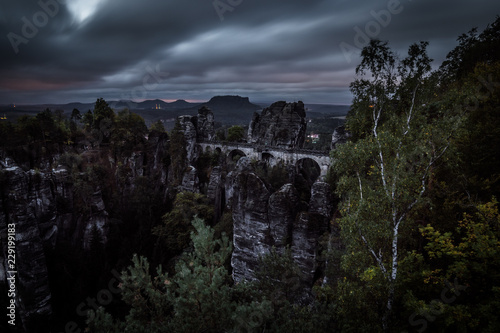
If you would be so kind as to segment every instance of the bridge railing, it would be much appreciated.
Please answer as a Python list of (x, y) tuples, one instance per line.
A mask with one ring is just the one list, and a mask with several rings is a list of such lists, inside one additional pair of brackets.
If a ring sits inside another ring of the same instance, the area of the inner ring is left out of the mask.
[(278, 151), (293, 154), (303, 154), (321, 156), (329, 156), (331, 150), (325, 151), (315, 150), (311, 149), (291, 148), (286, 148), (277, 146), (261, 145), (254, 144), (250, 143), (234, 142), (216, 141), (216, 140), (211, 141), (205, 140), (201, 140), (197, 142), (199, 143), (215, 145), (239, 148), (251, 148), (255, 149), (260, 152), (273, 151)]

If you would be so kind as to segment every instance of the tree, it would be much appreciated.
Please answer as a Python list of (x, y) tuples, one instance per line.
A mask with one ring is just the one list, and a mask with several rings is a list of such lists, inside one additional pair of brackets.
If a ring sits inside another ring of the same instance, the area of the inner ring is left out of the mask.
[(234, 125), (228, 129), (227, 141), (234, 142), (239, 142), (244, 140), (245, 134), (244, 129), (242, 126)]
[(440, 67), (439, 73), (443, 81), (447, 83), (463, 79), (474, 70), (478, 63), (489, 64), (493, 61), (498, 61), (500, 53), (500, 16), (497, 16), (495, 22), (489, 24), (482, 33), (478, 34), (477, 28), (473, 28), (466, 34), (461, 34), (458, 38), (459, 45), (449, 52), (446, 59)]
[(440, 231), (438, 226), (428, 225), (419, 229), (428, 242), (425, 246), (425, 255), (429, 258), (428, 262), (429, 266), (421, 272), (425, 285), (436, 283), (447, 287), (437, 310), (434, 304), (427, 304), (420, 302), (420, 312), (425, 316), (435, 318), (437, 314), (442, 315), (443, 326), (449, 327), (455, 331), (464, 331), (468, 329), (476, 331), (489, 332), (497, 332), (500, 328), (500, 321), (496, 313), (500, 303), (500, 218), (497, 199), (493, 198), (490, 202), (480, 204), (475, 208), (473, 213), (464, 213), (456, 228), (450, 232)]
[(176, 255), (182, 252), (189, 244), (190, 234), (193, 229), (191, 223), (194, 216), (197, 216), (207, 221), (212, 221), (214, 212), (213, 206), (209, 204), (208, 199), (202, 194), (190, 192), (181, 192), (176, 195), (173, 205), (173, 209), (162, 217), (163, 224), (154, 229), (153, 233), (163, 239), (166, 247), (171, 253)]
[(84, 129), (89, 132), (92, 130), (93, 122), (94, 124), (94, 119), (93, 114), (91, 110), (89, 110), (82, 116), (82, 120), (84, 124)]
[(118, 113), (114, 119), (114, 123), (110, 138), (111, 142), (116, 153), (129, 155), (133, 150), (138, 148), (141, 149), (146, 140), (146, 137), (148, 130), (144, 120), (141, 116), (131, 112), (126, 108)]
[(196, 218), (191, 222), (195, 230), (190, 234), (194, 249), (177, 262), (175, 275), (171, 276), (162, 272), (161, 266), (157, 268), (155, 277), (151, 277), (149, 263), (144, 257), (133, 256), (133, 265), (123, 272), (121, 287), (123, 300), (131, 307), (124, 321), (116, 320), (102, 309), (90, 313), (88, 322), (90, 332), (201, 332), (250, 331), (253, 327), (246, 326), (257, 313), (266, 319), (271, 310), (269, 301), (258, 302), (244, 299), (249, 296), (244, 286), (231, 288), (231, 277), (225, 265), (232, 251), (231, 243), (224, 233), (220, 239), (215, 239), (213, 229), (205, 225), (201, 219)]
[(109, 143), (109, 142), (113, 128), (115, 115), (114, 112), (104, 99), (100, 98), (96, 101), (93, 112), (92, 127), (92, 134), (94, 138), (98, 144), (105, 143)]
[(354, 268), (367, 284), (372, 286), (385, 300), (381, 322), (383, 330), (388, 330), (393, 312), (399, 275), (399, 264), (401, 259), (400, 238), (415, 207), (422, 203), (436, 162), (444, 155), (448, 148), (451, 134), (460, 122), (460, 115), (450, 113), (433, 118), (428, 117), (430, 97), (429, 82), (430, 60), (426, 53), (427, 42), (410, 45), (407, 57), (400, 61), (384, 41), (373, 40), (362, 50), (362, 62), (356, 69), (357, 79), (350, 86), (355, 98), (347, 119), (347, 126), (353, 133), (353, 140), (334, 151), (334, 168), (339, 176), (338, 192), (343, 200), (341, 226), (347, 249), (343, 265), (366, 265)]
[(71, 117), (70, 119), (74, 121), (78, 121), (82, 119), (82, 116), (79, 110), (75, 108), (72, 110)]
[(70, 130), (72, 134), (76, 133), (78, 129), (77, 122), (80, 122), (82, 118), (82, 116), (79, 110), (75, 108), (74, 108), (71, 114), (70, 121)]
[(150, 131), (165, 132), (165, 129), (162, 121), (160, 120), (155, 121), (157, 122), (152, 123), (150, 127)]

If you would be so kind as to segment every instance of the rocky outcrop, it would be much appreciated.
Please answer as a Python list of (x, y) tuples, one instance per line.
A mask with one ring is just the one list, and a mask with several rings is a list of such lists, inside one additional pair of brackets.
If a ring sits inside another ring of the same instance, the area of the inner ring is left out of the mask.
[(215, 137), (214, 114), (210, 109), (204, 106), (198, 110), (198, 114), (196, 123), (197, 133), (197, 140), (200, 142), (205, 141), (212, 141)]
[(214, 116), (211, 110), (203, 105), (198, 111), (198, 115), (194, 116), (186, 115), (178, 117), (186, 142), (187, 159), (190, 165), (194, 165), (199, 153), (197, 149), (197, 143), (200, 142), (213, 140), (215, 136)]
[(159, 183), (166, 186), (168, 171), (165, 164), (165, 157), (169, 155), (168, 148), (168, 136), (166, 133), (153, 131), (150, 134), (148, 138), (148, 148), (146, 154), (148, 168), (148, 175), (156, 174), (159, 178)]
[(236, 282), (242, 279), (249, 280), (254, 279), (254, 272), (258, 265), (258, 258), (263, 255), (269, 252), (272, 244), (269, 227), (268, 218), (268, 200), (271, 194), (263, 181), (252, 171), (249, 158), (243, 157), (238, 162), (235, 170), (228, 174), (226, 182), (226, 196), (228, 199), (228, 206), (233, 212), (233, 243), (234, 249), (231, 261), (233, 268), (233, 275)]
[(186, 191), (196, 193), (200, 192), (199, 191), (199, 180), (197, 170), (193, 166), (189, 166), (187, 171), (185, 172), (183, 177), (182, 182), (178, 188), (179, 191)]
[[(102, 242), (107, 243), (109, 234), (111, 219), (101, 185), (89, 185), (85, 177), (81, 177), (80, 186), (86, 187), (85, 194), (79, 193), (79, 200), (84, 200), (85, 211), (76, 208), (75, 183), (78, 175), (71, 165), (60, 165), (52, 169), (57, 163), (58, 157), (51, 157), (51, 162), (43, 161), (39, 165), (39, 169), (27, 169), (26, 165), (19, 165), (0, 150), (0, 291), (6, 286), (7, 248), (7, 226), (15, 223), (16, 235), (17, 292), (16, 303), (18, 326), (29, 332), (49, 332), (49, 319), (53, 310), (51, 304), (52, 297), (50, 269), (47, 260), (51, 251), (56, 250), (59, 243), (71, 244), (72, 249), (76, 251), (89, 250), (93, 237), (97, 231)], [(113, 170), (122, 195), (126, 196), (132, 193), (136, 179), (147, 176), (155, 178), (155, 191), (166, 191), (168, 174), (165, 158), (168, 146), (166, 133), (152, 133), (143, 152), (133, 152), (128, 156), (122, 156), (117, 162), (107, 150), (88, 151), (78, 156), (83, 164), (88, 165), (96, 164), (105, 165)]]
[(339, 145), (347, 142), (347, 141), (350, 136), (348, 132), (346, 131), (344, 126), (338, 126), (334, 131), (332, 135), (332, 137), (330, 149), (334, 149)]
[(187, 160), (190, 164), (194, 164), (197, 156), (196, 144), (197, 142), (197, 132), (196, 127), (197, 117), (195, 116), (183, 115), (185, 116), (179, 116), (178, 119), (186, 142), (186, 146)]
[(277, 248), (283, 248), (291, 243), (291, 239), (293, 230), (293, 225), (300, 207), (300, 198), (298, 192), (292, 184), (285, 184), (277, 191), (273, 193), (269, 199), (269, 203), (268, 212), (270, 232), (273, 241), (273, 245)]
[(302, 148), (305, 138), (306, 129), (305, 110), (304, 105), (301, 101), (292, 103), (287, 103), (283, 101), (273, 103), (270, 107), (265, 108), (261, 113), (255, 113), (250, 124), (248, 132), (248, 142), (250, 143), (288, 148)]
[[(72, 198), (72, 193), (66, 182), (67, 172), (61, 168), (49, 173), (45, 173), (33, 170), (26, 172), (15, 164), (1, 170), (2, 178), (0, 204), (1, 209), (0, 218), (1, 265), (1, 269), (8, 267), (6, 258), (7, 248), (6, 236), (8, 224), (15, 224), (15, 248), (17, 277), (16, 292), (16, 303), (18, 311), (18, 323), (27, 331), (38, 332), (38, 325), (48, 325), (48, 319), (52, 312), (48, 270), (44, 248), (54, 246), (59, 228), (68, 222), (71, 217), (60, 207), (62, 201), (71, 202)], [(0, 276), (6, 276), (4, 271)], [(1, 283), (7, 283), (4, 279)]]
[(333, 202), (330, 194), (331, 190), (328, 184), (321, 182), (314, 183), (311, 190), (311, 198), (308, 204), (308, 208), (301, 205), (299, 194), (293, 184), (285, 184), (277, 191), (271, 194), (271, 189), (256, 174), (248, 158), (244, 157), (238, 161), (236, 169), (227, 175), (226, 184), (226, 194), (228, 205), (233, 214), (233, 238), (234, 248), (231, 262), (235, 281), (255, 279), (254, 273), (258, 268), (261, 257), (270, 251), (273, 246), (280, 250), (290, 246), (295, 261), (301, 270), (301, 281), (304, 288), (304, 295), (307, 295), (321, 267), (317, 251), (319, 239), (328, 229), (328, 223), (331, 217)]
[(302, 281), (307, 286), (312, 286), (314, 279), (317, 275), (320, 263), (319, 260), (318, 245), (320, 237), (328, 230), (328, 225), (332, 214), (333, 202), (330, 186), (326, 183), (322, 182), (317, 182), (313, 184), (311, 191), (311, 198), (309, 204), (309, 208), (307, 212), (301, 212), (293, 227), (292, 240), (292, 254), (296, 261), (302, 272)]
[(207, 188), (207, 196), (209, 200), (213, 203), (214, 207), (214, 221), (219, 221), (225, 206), (224, 176), (221, 166), (217, 166), (212, 169), (209, 179), (209, 182)]

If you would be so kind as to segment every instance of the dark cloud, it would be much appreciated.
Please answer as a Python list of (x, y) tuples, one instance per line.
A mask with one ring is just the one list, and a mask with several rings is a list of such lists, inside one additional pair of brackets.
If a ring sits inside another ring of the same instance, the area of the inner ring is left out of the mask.
[[(489, 0), (463, 1), (386, 0), (382, 1), (362, 0), (356, 2), (343, 0), (222, 0), (217, 3), (232, 3), (230, 11), (217, 12), (213, 1), (199, 0), (168, 1), (160, 0), (40, 0), (3, 1), (0, 5), (0, 103), (22, 103), (92, 101), (99, 97), (108, 99), (177, 98), (205, 100), (216, 94), (237, 94), (248, 96), (253, 100), (301, 99), (311, 102), (350, 103), (348, 84), (353, 80), (354, 68), (359, 61), (357, 50), (361, 45), (358, 31), (385, 40), (402, 54), (411, 43), (421, 40), (430, 41), (429, 52), (438, 65), (455, 45), (457, 36), (476, 26), (482, 29), (500, 13), (500, 4)], [(25, 25), (33, 24), (36, 32)], [(345, 52), (345, 45), (350, 45), (349, 52)]]

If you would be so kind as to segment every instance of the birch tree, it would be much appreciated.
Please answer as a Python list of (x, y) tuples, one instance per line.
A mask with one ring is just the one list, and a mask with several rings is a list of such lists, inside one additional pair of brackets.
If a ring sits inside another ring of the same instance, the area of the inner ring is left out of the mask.
[(343, 214), (340, 224), (347, 250), (343, 260), (345, 266), (349, 266), (364, 282), (379, 279), (384, 302), (381, 317), (383, 330), (388, 331), (396, 297), (396, 290), (399, 274), (398, 266), (402, 258), (400, 246), (402, 233), (408, 226), (413, 209), (424, 202), (426, 189), (432, 177), (433, 168), (446, 151), (453, 128), (457, 122), (457, 118), (449, 115), (434, 114), (429, 104), (433, 92), (426, 88), (430, 79), (431, 60), (426, 53), (427, 42), (421, 42), (410, 46), (407, 57), (400, 60), (384, 41), (373, 40), (362, 52), (362, 60), (356, 69), (357, 78), (350, 86), (354, 96), (353, 105), (347, 119), (347, 128), (353, 133), (353, 140), (334, 151), (334, 169), (339, 176), (338, 191), (343, 201), (341, 210)]

